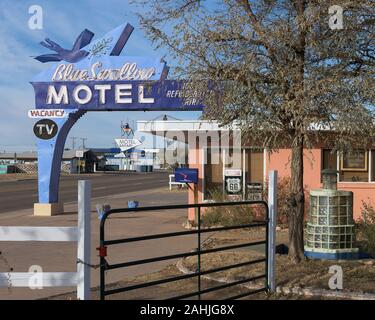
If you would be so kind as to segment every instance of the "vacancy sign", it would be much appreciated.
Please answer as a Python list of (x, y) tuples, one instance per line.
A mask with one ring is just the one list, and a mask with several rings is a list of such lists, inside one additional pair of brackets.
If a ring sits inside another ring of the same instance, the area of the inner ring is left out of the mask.
[(63, 118), (67, 116), (69, 114), (63, 109), (34, 109), (28, 111), (28, 117), (31, 118)]
[(117, 145), (121, 150), (121, 151), (125, 151), (140, 145), (143, 143), (140, 140), (136, 139), (115, 139), (115, 141)]

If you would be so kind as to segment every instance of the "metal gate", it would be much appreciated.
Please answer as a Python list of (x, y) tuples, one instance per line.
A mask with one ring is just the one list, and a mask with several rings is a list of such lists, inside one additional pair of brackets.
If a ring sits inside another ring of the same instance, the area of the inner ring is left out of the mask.
[[(101, 220), (100, 227), (100, 247), (98, 248), (100, 259), (100, 299), (104, 300), (106, 296), (119, 293), (191, 278), (197, 278), (197, 284), (198, 290), (177, 296), (169, 297), (168, 299), (184, 299), (196, 297), (200, 300), (202, 295), (211, 292), (243, 284), (260, 279), (264, 278), (264, 287), (255, 290), (251, 290), (228, 298), (226, 299), (236, 299), (248, 296), (263, 291), (268, 291), (272, 285), (270, 283), (269, 270), (273, 273), (272, 269), (269, 269), (269, 262), (273, 263), (269, 256), (269, 234), (273, 234), (269, 232), (270, 224), (270, 218), (268, 204), (264, 201), (239, 201), (237, 202), (205, 203), (199, 204), (174, 205), (111, 209), (104, 214)], [(168, 210), (187, 209), (195, 207), (197, 220), (197, 228), (194, 230), (189, 230), (183, 231), (117, 239), (106, 240), (105, 235), (105, 224), (108, 217), (117, 214), (126, 214), (132, 212), (151, 212), (159, 210)], [(196, 272), (138, 284), (124, 287), (118, 287), (106, 290), (106, 272), (116, 269), (123, 268), (162, 261), (188, 257), (197, 256), (197, 270)], [(109, 264), (106, 259), (108, 246), (148, 240), (174, 237), (185, 236), (188, 235), (197, 235), (197, 247), (195, 251), (186, 252), (131, 261), (113, 264)], [(261, 221), (255, 221), (245, 224), (221, 227), (208, 228), (201, 228), (201, 209), (215, 207), (247, 205), (256, 205), (254, 204), (262, 205), (265, 209), (265, 219)], [(201, 234), (208, 233), (247, 228), (256, 228), (259, 227), (265, 227), (265, 239), (260, 241), (245, 243), (206, 249), (201, 249)], [(205, 254), (261, 245), (265, 245), (265, 257), (260, 259), (228, 265), (208, 270), (201, 270), (201, 256)], [(212, 273), (251, 265), (257, 263), (264, 263), (264, 273), (254, 277), (250, 277), (228, 283), (221, 284), (210, 288), (201, 289), (201, 277)]]

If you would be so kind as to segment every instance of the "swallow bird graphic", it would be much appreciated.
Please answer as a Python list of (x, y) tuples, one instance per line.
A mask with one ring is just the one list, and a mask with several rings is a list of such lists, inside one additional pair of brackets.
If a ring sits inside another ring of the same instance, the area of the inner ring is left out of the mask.
[(75, 63), (85, 58), (90, 53), (85, 50), (80, 49), (84, 47), (90, 43), (94, 35), (94, 33), (86, 29), (77, 37), (77, 38), (71, 50), (65, 49), (53, 41), (48, 38), (45, 39), (45, 41), (40, 42), (41, 45), (51, 50), (56, 52), (56, 54), (48, 54), (40, 55), (34, 58), (42, 63), (54, 61), (65, 61), (71, 63)]

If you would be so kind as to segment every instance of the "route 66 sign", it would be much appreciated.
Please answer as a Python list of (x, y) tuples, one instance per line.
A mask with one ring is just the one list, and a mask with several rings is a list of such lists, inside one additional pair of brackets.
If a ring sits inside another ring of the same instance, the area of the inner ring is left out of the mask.
[(236, 194), (241, 193), (242, 189), (242, 179), (239, 177), (226, 177), (226, 181), (225, 179), (226, 185), (226, 192), (229, 194)]

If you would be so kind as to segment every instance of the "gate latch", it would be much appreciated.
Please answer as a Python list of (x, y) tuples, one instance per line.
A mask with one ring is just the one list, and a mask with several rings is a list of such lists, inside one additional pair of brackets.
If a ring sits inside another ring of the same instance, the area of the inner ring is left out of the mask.
[(99, 251), (99, 257), (103, 258), (107, 256), (107, 247), (105, 246), (101, 246), (95, 249)]

